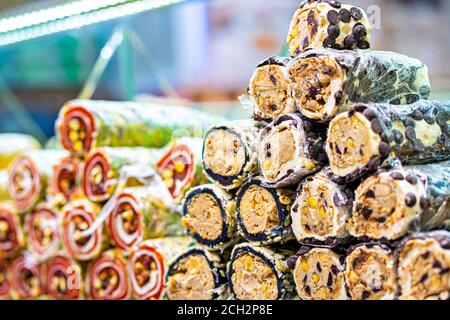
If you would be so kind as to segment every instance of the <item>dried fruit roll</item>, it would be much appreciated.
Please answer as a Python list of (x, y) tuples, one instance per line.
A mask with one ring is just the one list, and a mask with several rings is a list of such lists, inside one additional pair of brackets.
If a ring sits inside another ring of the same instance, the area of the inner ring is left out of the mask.
[(51, 179), (48, 192), (51, 197), (57, 201), (64, 205), (68, 201), (76, 196), (80, 191), (81, 171), (81, 163), (76, 159), (68, 157), (64, 157), (61, 161), (54, 165)]
[(63, 158), (67, 156), (67, 152), (60, 150), (33, 150), (22, 154), (16, 157), (9, 169), (9, 178), (8, 187), (9, 193), (17, 209), (21, 212), (29, 211), (45, 195), (50, 177), (52, 173), (53, 166)]
[(278, 250), (268, 247), (262, 247), (256, 246), (250, 243), (241, 243), (234, 247), (232, 253), (227, 269), (228, 280), (231, 292), (234, 298), (238, 300), (288, 300), (293, 296), (294, 288), (291, 271), (287, 265), (287, 258), (294, 253), (289, 249), (282, 250)]
[(120, 147), (116, 148), (108, 147), (102, 147), (91, 152), (86, 158), (82, 175), (82, 188), (86, 196), (90, 201), (97, 202), (103, 202), (109, 199), (116, 189), (120, 175), (121, 167), (132, 165), (140, 165), (150, 167), (154, 165), (159, 153), (157, 150), (138, 147), (134, 148), (126, 148)]
[(230, 194), (214, 185), (208, 184), (193, 188), (186, 196), (182, 205), (182, 223), (186, 228), (187, 234), (191, 236), (199, 243), (206, 246), (212, 250), (221, 250), (238, 241), (237, 228), (236, 203)]
[(95, 101), (87, 100), (75, 100), (67, 103), (60, 112), (56, 126), (63, 147), (76, 157), (83, 157), (93, 149), (101, 146), (124, 147), (132, 147), (139, 146), (149, 148), (159, 148), (164, 146), (172, 140), (172, 135), (181, 136), (201, 136), (206, 128), (218, 121), (218, 117), (194, 109), (176, 106), (171, 106), (159, 104), (143, 104), (132, 102)]
[(32, 150), (40, 149), (41, 147), (40, 143), (33, 137), (28, 135), (23, 134), (11, 133), (2, 133), (0, 136), (0, 170), (6, 170), (10, 164), (14, 159), (17, 156), (21, 153)]
[(226, 277), (226, 266), (223, 256), (217, 254), (209, 251), (205, 248), (198, 245), (186, 250), (181, 254), (169, 265), (166, 276), (166, 283), (165, 287), (166, 295), (169, 300), (213, 300), (226, 299), (228, 296), (228, 291)]
[(304, 180), (300, 185), (291, 211), (292, 225), (292, 229), (297, 240), (304, 245), (319, 245), (331, 247), (347, 242), (350, 237), (346, 227), (346, 222), (351, 213), (353, 200), (353, 193), (348, 187), (339, 185), (331, 181), (324, 170)]
[(291, 55), (295, 56), (304, 51), (317, 48), (354, 49), (366, 49), (370, 48), (371, 31), (372, 29), (367, 15), (364, 10), (350, 5), (344, 4), (334, 0), (329, 1), (325, 0), (312, 0), (308, 1), (303, 1), (292, 18), (287, 39)]
[(12, 291), (11, 295), (13, 299), (28, 299), (35, 300), (42, 296), (45, 292), (42, 274), (42, 266), (37, 263), (27, 252), (25, 252), (16, 258), (13, 262), (11, 270), (11, 281)]
[(368, 172), (374, 172), (384, 160), (390, 157), (398, 157), (403, 164), (423, 164), (450, 159), (450, 102), (428, 101), (422, 100), (410, 105), (397, 106), (386, 104), (358, 104), (350, 111), (339, 115), (331, 121), (326, 144), (326, 151), (330, 160), (330, 166), (332, 173), (347, 182), (354, 180)]
[(450, 233), (445, 231), (437, 231), (425, 234), (417, 234), (403, 241), (398, 249), (397, 254), (398, 263), (397, 268), (398, 294), (399, 299), (404, 300), (448, 300), (450, 293)]
[(78, 300), (83, 298), (84, 287), (83, 280), (83, 275), (81, 267), (65, 252), (58, 252), (45, 264), (45, 278), (46, 292), (50, 299), (59, 300)]
[(131, 296), (131, 290), (130, 283), (128, 278), (127, 261), (123, 255), (114, 250), (110, 250), (104, 252), (97, 258), (90, 263), (87, 270), (86, 285), (86, 291), (89, 297), (94, 300), (129, 300)]
[(239, 233), (248, 241), (264, 245), (289, 240), (292, 235), (290, 224), (290, 208), (293, 201), (293, 193), (291, 190), (278, 188), (269, 188), (263, 185), (261, 178), (257, 177), (244, 184), (237, 194), (236, 197), (237, 220)]
[(62, 214), (61, 233), (63, 241), (68, 253), (75, 259), (81, 261), (85, 261), (90, 260), (99, 255), (102, 250), (104, 240), (104, 231), (102, 226), (95, 229), (92, 233), (86, 234), (86, 232), (94, 223), (98, 215), (99, 210), (98, 206), (85, 200), (77, 200), (65, 206), (62, 210)]
[(161, 238), (142, 242), (131, 251), (128, 261), (128, 272), (134, 296), (140, 300), (157, 300), (162, 299), (164, 295), (165, 277), (170, 263), (186, 249), (190, 243), (190, 239), (186, 237), (170, 237), (168, 238)]
[(6, 201), (10, 200), (10, 197), (8, 191), (8, 171), (6, 170), (0, 170), (0, 201)]
[(290, 59), (274, 56), (262, 61), (256, 68), (251, 78), (248, 90), (253, 111), (253, 119), (260, 120), (271, 121), (280, 115), (292, 113), (296, 113), (296, 106), (291, 96), (291, 85), (287, 70), (287, 65)]
[(0, 258), (9, 258), (14, 256), (24, 245), (24, 239), (22, 230), (20, 224), (20, 220), (15, 210), (12, 206), (7, 203), (0, 203)]
[(10, 268), (6, 260), (0, 259), (0, 300), (5, 300), (9, 299), (10, 295), (11, 286), (10, 279)]
[(257, 123), (251, 120), (236, 120), (217, 124), (208, 130), (204, 138), (203, 151), (203, 167), (208, 177), (222, 188), (228, 190), (234, 189), (240, 186), (247, 178), (250, 174), (258, 171), (256, 149), (258, 130)]
[(178, 236), (183, 234), (183, 228), (181, 224), (181, 214), (176, 210), (176, 206), (162, 181), (160, 190), (151, 186), (127, 188), (118, 194), (113, 207), (107, 221), (107, 227), (113, 245), (120, 250), (127, 251), (136, 244), (144, 239), (171, 236)]
[(307, 120), (296, 114), (281, 115), (260, 132), (260, 140), (258, 150), (258, 158), (261, 172), (264, 177), (264, 183), (271, 187), (284, 187), (293, 185), (299, 182), (302, 178), (319, 170), (324, 166), (327, 161), (325, 153), (323, 150), (323, 143), (325, 139), (325, 127), (319, 124), (315, 124)]
[(291, 64), (289, 68), (289, 73), (293, 89), (293, 97), (300, 112), (308, 118), (325, 122), (330, 120), (338, 114), (350, 110), (354, 104), (360, 102), (364, 103), (371, 102), (399, 104), (413, 103), (419, 100), (428, 98), (430, 94), (430, 83), (428, 75), (428, 68), (420, 61), (397, 53), (365, 50), (361, 51), (343, 51), (318, 49), (308, 51), (298, 56)]
[(412, 231), (425, 231), (447, 227), (450, 217), (450, 161), (436, 164), (400, 168), (387, 171), (382, 171), (366, 179), (356, 190), (352, 215), (347, 224), (349, 232), (354, 236), (360, 238), (368, 238), (376, 240), (396, 240)]
[(27, 241), (27, 247), (35, 261), (42, 262), (47, 260), (59, 249), (60, 243), (60, 234), (59, 230), (60, 222), (60, 212), (55, 208), (48, 204), (39, 204), (29, 213), (25, 216), (24, 227), (24, 231)]
[(395, 261), (394, 252), (386, 245), (375, 243), (364, 243), (355, 246), (349, 249), (345, 262), (345, 268), (344, 277), (347, 291), (352, 300), (393, 300), (396, 292), (396, 282)]
[(176, 202), (180, 202), (183, 198), (186, 192), (191, 188), (208, 182), (208, 179), (203, 172), (202, 165), (202, 138), (181, 138), (172, 144), (156, 164), (157, 169), (163, 178), (173, 198)]

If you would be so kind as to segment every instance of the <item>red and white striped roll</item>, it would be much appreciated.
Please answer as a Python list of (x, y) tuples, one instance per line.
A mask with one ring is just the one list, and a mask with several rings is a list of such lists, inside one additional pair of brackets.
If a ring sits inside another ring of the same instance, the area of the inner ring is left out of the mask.
[(80, 267), (70, 256), (62, 252), (56, 254), (47, 262), (45, 270), (45, 285), (47, 294), (51, 299), (60, 300), (77, 300), (83, 298), (83, 285), (82, 272)]
[(70, 199), (77, 193), (80, 181), (81, 166), (79, 162), (75, 159), (68, 157), (62, 159), (59, 163), (55, 164), (53, 168), (53, 172), (49, 186), (49, 193), (51, 197), (60, 200), (63, 204)]
[(98, 206), (85, 200), (79, 200), (67, 205), (63, 208), (61, 230), (62, 238), (68, 252), (74, 259), (81, 261), (86, 261), (94, 258), (99, 255), (102, 249), (102, 243), (103, 229), (101, 225), (91, 233), (85, 234), (86, 231), (94, 224), (99, 210)]
[(10, 284), (10, 270), (8, 265), (6, 261), (0, 259), (0, 300), (6, 300), (9, 298), (10, 294), (11, 285)]
[(20, 249), (24, 244), (23, 235), (22, 231), (20, 227), (20, 221), (18, 216), (14, 209), (9, 204), (5, 203), (0, 203), (0, 258), (8, 258), (14, 256)]
[(96, 300), (129, 300), (131, 296), (131, 289), (128, 277), (127, 264), (126, 260), (119, 252), (112, 250), (105, 252), (100, 256), (91, 262), (88, 269), (86, 284), (86, 291), (90, 298)]
[(11, 271), (11, 275), (12, 297), (15, 299), (28, 299), (33, 300), (37, 299), (45, 293), (42, 274), (41, 272), (42, 268), (32, 257), (29, 253), (25, 252), (16, 258), (13, 263)]
[(164, 238), (144, 241), (136, 248), (131, 253), (128, 260), (128, 271), (132, 289), (135, 297), (140, 300), (158, 300), (162, 298), (164, 293), (165, 279), (165, 275), (170, 263), (174, 259), (186, 249), (190, 241), (187, 237), (174, 237), (170, 238)]
[(60, 242), (59, 241), (60, 237), (59, 233), (60, 217), (58, 211), (47, 204), (40, 204), (30, 213), (26, 215), (24, 225), (24, 232), (26, 236), (28, 248), (35, 259), (41, 262), (45, 261), (57, 251)]

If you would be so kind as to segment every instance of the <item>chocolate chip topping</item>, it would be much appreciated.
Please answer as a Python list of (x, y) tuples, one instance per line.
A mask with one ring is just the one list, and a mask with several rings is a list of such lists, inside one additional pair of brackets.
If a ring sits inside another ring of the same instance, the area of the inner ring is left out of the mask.
[(404, 177), (401, 173), (397, 172), (392, 172), (390, 175), (390, 177), (396, 180), (404, 180)]
[(412, 193), (408, 193), (405, 197), (405, 202), (408, 207), (414, 207), (416, 205), (417, 201), (417, 200), (416, 196)]
[(371, 121), (371, 127), (374, 132), (378, 134), (380, 134), (382, 132), (382, 128), (378, 120), (379, 119), (373, 118)]
[(349, 23), (351, 20), (351, 16), (349, 10), (348, 10), (344, 8), (339, 11), (339, 16), (342, 21), (346, 23)]
[(357, 45), (357, 41), (354, 35), (350, 34), (344, 38), (344, 45), (346, 49), (351, 50), (356, 49)]
[(373, 210), (368, 207), (363, 207), (361, 211), (361, 213), (366, 220), (368, 220), (372, 214), (373, 212)]
[(363, 114), (368, 120), (372, 120), (376, 115), (375, 111), (373, 109), (370, 108), (366, 109), (363, 113)]
[(327, 18), (330, 23), (334, 24), (338, 24), (340, 21), (340, 16), (338, 12), (334, 10), (330, 10), (327, 15)]
[(323, 42), (323, 46), (326, 48), (332, 48), (335, 44), (335, 39), (331, 38), (332, 37), (329, 37), (325, 38)]
[(407, 180), (410, 184), (415, 185), (418, 183), (418, 179), (415, 175), (411, 174), (410, 174), (406, 176), (406, 182)]
[(330, 38), (334, 39), (338, 38), (340, 34), (340, 30), (338, 26), (334, 24), (330, 24), (327, 29), (328, 34)]
[(379, 146), (379, 150), (380, 154), (384, 157), (387, 157), (389, 154), (391, 150), (391, 149), (388, 143), (382, 141)]
[(368, 190), (365, 194), (365, 198), (368, 199), (374, 199), (375, 197), (375, 192), (372, 190)]
[(367, 34), (367, 30), (365, 26), (361, 24), (358, 24), (354, 26), (353, 30), (353, 34), (355, 38), (358, 42), (362, 41), (366, 38)]
[(362, 14), (361, 10), (355, 7), (352, 7), (350, 10), (350, 14), (354, 19), (358, 21), (362, 19), (363, 18), (363, 14)]
[(413, 112), (412, 117), (413, 119), (419, 121), (423, 120), (423, 113), (418, 109), (417, 109)]
[(370, 48), (370, 43), (367, 41), (362, 41), (358, 42), (358, 48), (364, 50), (366, 50)]

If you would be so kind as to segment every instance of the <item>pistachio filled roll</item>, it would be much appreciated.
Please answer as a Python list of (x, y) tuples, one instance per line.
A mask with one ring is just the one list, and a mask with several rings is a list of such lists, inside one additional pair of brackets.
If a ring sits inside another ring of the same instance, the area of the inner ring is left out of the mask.
[(339, 115), (331, 121), (326, 144), (326, 151), (330, 160), (330, 169), (337, 178), (348, 182), (360, 177), (366, 173), (375, 171), (382, 162), (389, 157), (400, 159), (403, 165), (414, 164), (425, 164), (450, 159), (450, 134), (448, 130), (450, 123), (450, 102), (430, 101), (421, 100), (410, 105), (397, 106), (386, 104), (358, 104), (350, 111)]
[(447, 227), (450, 216), (450, 167), (449, 162), (435, 164), (400, 168), (387, 171), (382, 171), (366, 179), (356, 190), (352, 215), (347, 224), (349, 232), (354, 236), (360, 238), (368, 238), (376, 240), (396, 240), (410, 232), (419, 231), (425, 231)]
[(394, 252), (387, 246), (379, 243), (364, 243), (355, 246), (349, 249), (345, 262), (345, 270), (344, 275), (347, 292), (352, 300), (393, 300), (396, 292), (396, 277)]
[(9, 299), (11, 291), (10, 268), (6, 260), (0, 259), (0, 300), (5, 300)]
[(14, 256), (24, 245), (24, 239), (19, 217), (18, 217), (17, 213), (13, 207), (7, 203), (0, 203), (0, 258), (9, 258)]
[(261, 244), (268, 244), (285, 241), (292, 235), (290, 225), (290, 207), (293, 200), (293, 193), (291, 190), (278, 188), (279, 189), (265, 187), (260, 178), (253, 178), (243, 185), (237, 194), (236, 199), (238, 226), (239, 231), (242, 236), (249, 241)]
[(5, 170), (11, 164), (15, 157), (24, 152), (40, 149), (41, 147), (40, 143), (33, 137), (25, 134), (11, 133), (0, 133), (0, 170)]
[(225, 262), (222, 256), (212, 252), (201, 246), (196, 246), (186, 250), (178, 256), (169, 266), (167, 271), (165, 289), (166, 295), (169, 300), (214, 300), (227, 298), (228, 290), (226, 280)]
[(363, 9), (338, 2), (334, 0), (330, 1), (313, 0), (302, 2), (292, 18), (287, 39), (291, 56), (295, 56), (309, 49), (322, 48), (347, 49), (366, 49), (370, 48), (371, 26), (367, 15)]
[(156, 168), (164, 180), (173, 199), (177, 202), (181, 201), (188, 190), (194, 187), (208, 182), (208, 179), (203, 172), (202, 165), (202, 138), (182, 138), (175, 141), (161, 157), (156, 164)]
[(67, 152), (60, 150), (34, 150), (21, 154), (15, 158), (9, 169), (9, 186), (8, 184), (9, 193), (18, 211), (23, 212), (29, 211), (45, 195), (50, 178), (52, 174), (53, 166), (60, 161), (63, 157), (67, 156)]
[(229, 190), (237, 188), (245, 181), (249, 174), (257, 172), (257, 153), (256, 155), (258, 128), (256, 127), (257, 123), (251, 120), (237, 120), (234, 121), (216, 124), (206, 132), (203, 147), (203, 167), (208, 177), (222, 188)]
[(290, 64), (289, 73), (293, 89), (293, 97), (300, 112), (308, 118), (324, 122), (329, 121), (338, 114), (350, 110), (356, 102), (366, 103), (370, 102), (400, 104), (412, 103), (422, 99), (427, 99), (430, 94), (430, 81), (428, 75), (428, 68), (420, 61), (394, 52), (372, 51), (368, 50), (350, 51), (324, 50), (318, 49), (308, 51), (300, 55)]
[(158, 151), (139, 147), (133, 148), (125, 148), (121, 147), (117, 148), (106, 147), (102, 147), (90, 153), (87, 157), (85, 161), (82, 177), (82, 186), (84, 193), (89, 200), (95, 202), (103, 202), (109, 199), (116, 189), (120, 175), (120, 171), (124, 166), (139, 165), (151, 167), (156, 161)]
[(93, 149), (101, 146), (124, 147), (134, 147), (139, 146), (149, 148), (161, 148), (171, 141), (173, 133), (177, 136), (201, 136), (205, 129), (220, 119), (207, 113), (191, 108), (170, 105), (150, 103), (145, 104), (130, 102), (95, 101), (87, 100), (75, 100), (66, 103), (62, 109), (56, 122), (56, 128), (63, 147), (76, 157), (83, 157)]
[(131, 296), (131, 289), (128, 277), (127, 265), (127, 261), (123, 255), (114, 250), (110, 250), (104, 252), (90, 263), (87, 270), (86, 285), (86, 291), (89, 297), (94, 300), (129, 300)]
[(84, 291), (83, 275), (81, 267), (65, 252), (57, 252), (52, 257), (45, 265), (45, 276), (44, 274), (46, 293), (50, 299), (59, 300), (78, 300), (84, 297), (83, 293)]
[(397, 257), (398, 261), (397, 268), (398, 294), (399, 299), (404, 300), (448, 300), (450, 293), (450, 233), (445, 231), (437, 231), (425, 234), (417, 234), (403, 241), (397, 252)]
[(239, 300), (288, 300), (293, 296), (294, 288), (291, 272), (287, 265), (287, 258), (294, 253), (290, 250), (277, 250), (267, 247), (262, 247), (256, 246), (250, 243), (242, 243), (234, 246), (230, 260), (227, 266), (228, 281), (233, 298)]
[(258, 149), (258, 159), (261, 172), (264, 178), (264, 184), (274, 188), (291, 186), (297, 183), (306, 176), (320, 170), (327, 162), (326, 156), (323, 150), (323, 143), (325, 139), (325, 128), (318, 124), (315, 124), (304, 119), (300, 115), (294, 114), (280, 116), (261, 131)]
[(346, 222), (352, 212), (353, 192), (348, 188), (344, 186), (338, 185), (331, 180), (324, 171), (320, 172), (306, 179), (300, 184), (296, 199), (291, 211), (292, 223), (292, 229), (298, 241), (306, 245), (320, 245), (332, 247), (347, 241), (350, 236), (346, 227)]
[(131, 251), (128, 261), (128, 272), (134, 297), (140, 300), (158, 300), (163, 298), (167, 271), (171, 263), (189, 246), (190, 242), (189, 238), (185, 237), (169, 237), (150, 240), (142, 242)]
[(11, 270), (11, 274), (12, 298), (16, 300), (35, 300), (44, 295), (45, 291), (42, 274), (42, 265), (40, 265), (30, 256), (25, 252), (18, 256), (13, 262)]
[(48, 204), (42, 203), (34, 208), (33, 211), (25, 216), (24, 227), (24, 231), (27, 241), (27, 247), (34, 259), (40, 262), (47, 261), (59, 248), (60, 244), (60, 234), (59, 230), (60, 222), (60, 212), (55, 208)]
[(344, 274), (344, 263), (345, 255), (341, 252), (334, 249), (322, 248), (302, 247), (296, 260), (293, 272), (294, 279), (299, 297), (303, 300), (346, 300), (347, 298), (345, 287)]
[(256, 68), (251, 78), (248, 90), (253, 110), (253, 119), (260, 120), (271, 121), (280, 115), (296, 112), (296, 107), (294, 101), (291, 96), (291, 85), (287, 70), (287, 65), (290, 59), (273, 56), (261, 62)]
[(64, 205), (68, 201), (78, 194), (80, 190), (81, 170), (81, 164), (78, 160), (69, 157), (65, 157), (58, 162), (54, 165), (51, 180), (49, 184), (49, 188), (48, 193), (52, 198)]

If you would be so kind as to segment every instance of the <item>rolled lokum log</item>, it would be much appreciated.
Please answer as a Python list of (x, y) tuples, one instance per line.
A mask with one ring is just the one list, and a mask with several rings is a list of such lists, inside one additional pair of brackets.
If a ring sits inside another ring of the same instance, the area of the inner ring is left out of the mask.
[(237, 230), (236, 203), (230, 194), (212, 184), (208, 184), (194, 188), (187, 194), (182, 206), (182, 222), (186, 229), (188, 235), (192, 236), (196, 241), (212, 250), (221, 250), (238, 241)]
[(425, 234), (417, 234), (404, 240), (399, 247), (397, 253), (397, 267), (398, 297), (402, 300), (448, 300), (450, 293), (450, 233), (445, 231), (437, 231)]
[(34, 150), (42, 148), (40, 144), (34, 137), (27, 135), (23, 134), (11, 133), (2, 133), (0, 136), (0, 170), (4, 170), (8, 168), (8, 167), (15, 157), (24, 152)]
[(76, 159), (68, 157), (61, 159), (61, 161), (54, 165), (51, 179), (48, 192), (50, 196), (58, 202), (64, 205), (68, 201), (76, 196), (80, 191), (79, 189), (81, 181), (81, 163)]
[(350, 237), (346, 227), (346, 222), (351, 213), (353, 200), (353, 193), (349, 188), (336, 184), (327, 177), (326, 172), (322, 171), (306, 179), (300, 184), (295, 201), (292, 207), (291, 213), (292, 223), (292, 229), (297, 240), (304, 245), (319, 245), (331, 247), (347, 242)]
[(165, 277), (170, 264), (187, 248), (190, 242), (189, 238), (185, 237), (170, 237), (144, 241), (131, 251), (128, 261), (128, 272), (134, 297), (140, 300), (157, 300), (162, 299), (164, 295)]
[(83, 298), (84, 287), (82, 275), (83, 276), (81, 267), (65, 252), (58, 252), (46, 263), (45, 270), (45, 275), (46, 293), (50, 299), (59, 300), (78, 300)]
[(0, 203), (0, 258), (9, 258), (14, 256), (24, 245), (24, 239), (22, 231), (20, 224), (20, 220), (15, 210), (12, 206), (7, 203)]
[(363, 239), (367, 238), (377, 240), (396, 240), (410, 232), (419, 231), (425, 231), (447, 227), (450, 219), (450, 161), (436, 164), (400, 168), (387, 171), (382, 171), (366, 179), (356, 190), (352, 215), (347, 224), (349, 232), (354, 236)]
[(99, 255), (102, 249), (104, 238), (104, 231), (101, 225), (92, 232), (93, 233), (86, 234), (86, 232), (94, 223), (98, 215), (99, 210), (98, 206), (85, 200), (77, 200), (65, 206), (62, 210), (61, 235), (68, 253), (75, 259), (81, 261), (85, 261), (90, 260)]
[(228, 290), (226, 282), (226, 267), (223, 257), (215, 253), (209, 251), (205, 248), (201, 246), (197, 246), (188, 249), (178, 256), (169, 266), (166, 277), (166, 283), (165, 287), (166, 295), (169, 300), (215, 300), (228, 298)]
[(344, 276), (346, 288), (349, 296), (352, 300), (393, 300), (397, 289), (396, 286), (395, 260), (394, 253), (388, 246), (377, 243), (364, 243), (355, 246), (349, 249), (345, 262), (345, 269)]
[(289, 59), (275, 56), (262, 61), (256, 68), (251, 78), (248, 90), (253, 111), (253, 119), (260, 120), (271, 121), (280, 115), (292, 113), (296, 113), (296, 106), (291, 95), (291, 85), (287, 70)]
[(220, 123), (215, 125), (207, 131), (204, 139), (203, 150), (203, 167), (208, 177), (222, 188), (228, 190), (234, 189), (240, 186), (247, 178), (250, 174), (258, 171), (256, 150), (258, 130), (256, 122), (249, 120), (237, 120), (232, 122)]
[(352, 181), (368, 172), (374, 172), (382, 162), (389, 157), (394, 158), (399, 158), (404, 165), (411, 164), (425, 164), (450, 159), (450, 102), (428, 101), (422, 100), (410, 105), (397, 106), (386, 104), (357, 104), (352, 111), (338, 115), (330, 124), (326, 146), (326, 151), (330, 160), (330, 166), (332, 173), (346, 182)]
[(107, 227), (113, 245), (120, 250), (127, 251), (136, 244), (144, 239), (172, 236), (179, 236), (183, 234), (183, 228), (181, 222), (181, 215), (177, 210), (170, 195), (162, 182), (161, 188), (154, 188), (150, 186), (127, 188), (118, 194), (113, 207), (107, 221)]
[(260, 140), (258, 148), (258, 158), (261, 172), (264, 178), (264, 184), (274, 188), (290, 186), (299, 182), (302, 178), (319, 170), (324, 166), (327, 161), (325, 153), (323, 150), (323, 143), (325, 139), (325, 128), (319, 124), (315, 124), (304, 119), (297, 114), (281, 115), (260, 132)]
[(293, 60), (289, 68), (289, 73), (293, 89), (293, 97), (300, 112), (309, 119), (327, 122), (338, 114), (350, 110), (355, 103), (366, 103), (370, 102), (400, 104), (414, 103), (420, 99), (427, 99), (430, 94), (430, 83), (428, 75), (428, 68), (420, 61), (394, 52), (372, 51), (367, 50), (361, 51), (343, 51), (318, 49), (305, 52)]
[(20, 300), (30, 299), (33, 300), (37, 299), (45, 293), (45, 289), (42, 274), (42, 266), (37, 263), (27, 252), (25, 252), (17, 257), (13, 262), (11, 270), (11, 277), (12, 295), (13, 299)]
[(59, 135), (63, 147), (76, 157), (83, 157), (93, 149), (101, 146), (124, 147), (132, 147), (139, 146), (149, 148), (161, 148), (171, 141), (172, 135), (179, 136), (201, 136), (205, 129), (220, 119), (207, 113), (184, 107), (155, 104), (143, 104), (132, 102), (91, 101), (87, 100), (75, 100), (69, 102), (62, 108), (56, 123), (56, 129)]
[(249, 243), (242, 243), (234, 246), (227, 268), (228, 280), (231, 293), (236, 300), (288, 300), (293, 296), (294, 288), (291, 272), (287, 265), (287, 259), (294, 252), (290, 250), (277, 250), (267, 247), (259, 247)]
[(120, 171), (124, 166), (139, 165), (151, 167), (156, 161), (158, 151), (139, 147), (133, 148), (120, 148), (102, 147), (90, 153), (86, 158), (82, 178), (82, 187), (87, 198), (94, 202), (103, 202), (109, 199), (116, 189), (120, 175)]
[(156, 164), (156, 168), (163, 178), (173, 198), (176, 202), (180, 202), (188, 190), (196, 186), (207, 183), (208, 179), (203, 172), (202, 165), (202, 139), (198, 138), (182, 138), (173, 143)]
[(237, 220), (239, 232), (248, 241), (265, 245), (278, 242), (286, 241), (292, 236), (290, 224), (290, 209), (294, 193), (290, 190), (286, 189), (265, 187), (260, 178), (254, 178), (244, 184), (237, 194), (236, 198)]
[(17, 156), (9, 168), (9, 178), (8, 187), (9, 193), (17, 209), (21, 212), (30, 211), (45, 194), (54, 165), (59, 162), (62, 158), (67, 156), (67, 152), (60, 150), (33, 150)]
[(5, 300), (9, 299), (10, 295), (11, 286), (10, 279), (10, 268), (6, 260), (0, 259), (0, 300)]
[(344, 274), (344, 262), (345, 254), (337, 249), (322, 248), (302, 247), (294, 263), (293, 274), (297, 292), (301, 300), (346, 300), (347, 298), (345, 287)]
[(367, 14), (363, 9), (349, 5), (333, 0), (329, 1), (325, 0), (310, 0), (308, 1), (303, 1), (292, 18), (287, 39), (289, 50), (292, 56), (296, 56), (300, 53), (310, 49), (321, 48), (348, 49), (366, 49), (370, 48), (371, 33), (371, 26)]
[(34, 208), (33, 211), (26, 215), (24, 223), (24, 231), (27, 241), (27, 247), (34, 259), (39, 262), (43, 262), (47, 260), (56, 253), (60, 245), (60, 234), (59, 230), (60, 222), (60, 214), (58, 210), (50, 205), (43, 203)]
[(131, 289), (128, 277), (127, 261), (123, 255), (114, 250), (110, 250), (104, 252), (90, 263), (87, 270), (86, 287), (86, 291), (89, 297), (94, 300), (129, 300), (131, 296)]
[(8, 171), (6, 170), (0, 170), (0, 201), (6, 201), (10, 200), (10, 197), (8, 191)]

